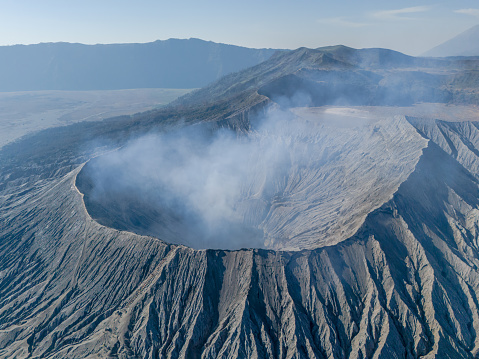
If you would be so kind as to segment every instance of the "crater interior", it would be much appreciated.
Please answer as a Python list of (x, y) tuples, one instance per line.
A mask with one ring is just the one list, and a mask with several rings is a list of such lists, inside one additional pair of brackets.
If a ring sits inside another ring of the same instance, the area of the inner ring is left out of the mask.
[(85, 205), (90, 215), (101, 224), (118, 229), (156, 237), (169, 243), (186, 245), (198, 249), (219, 249), (266, 248), (284, 250), (312, 249), (337, 243), (352, 236), (363, 222), (367, 214), (387, 201), (413, 170), (425, 146), (426, 142), (403, 116), (374, 115), (363, 108), (335, 107), (295, 108), (286, 111), (270, 111), (266, 117), (258, 120), (247, 134), (240, 135), (223, 130), (208, 135), (194, 126), (172, 133), (145, 136), (130, 143), (121, 149), (91, 160), (85, 165), (77, 177), (77, 187), (84, 195)]

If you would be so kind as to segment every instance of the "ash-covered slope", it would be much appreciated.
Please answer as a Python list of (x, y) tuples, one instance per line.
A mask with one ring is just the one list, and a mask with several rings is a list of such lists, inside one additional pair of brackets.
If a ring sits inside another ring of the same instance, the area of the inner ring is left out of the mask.
[(343, 46), (335, 46), (315, 49), (301, 48), (294, 51), (276, 53), (269, 60), (248, 69), (228, 75), (216, 82), (182, 97), (171, 104), (176, 108), (198, 116), (206, 113), (210, 119), (216, 119), (229, 126), (245, 127), (243, 111), (263, 107), (265, 102), (273, 101), (283, 107), (342, 105), (347, 106), (410, 106), (418, 103), (479, 104), (478, 77), (479, 63), (478, 59), (446, 59), (416, 58), (386, 49), (354, 49)]
[(441, 136), (437, 144), (430, 140), (413, 172), (389, 201), (369, 214), (356, 234), (339, 244), (311, 251), (281, 252), (261, 250), (219, 251), (199, 251), (167, 244), (155, 239), (103, 227), (90, 219), (74, 186), (75, 170), (61, 177), (16, 184), (2, 192), (2, 218), (1, 355), (7, 357), (87, 357), (91, 355), (129, 357), (318, 357), (417, 357), (421, 355), (447, 357), (470, 357), (478, 351), (478, 248), (477, 237), (479, 192), (477, 172), (463, 165), (478, 163), (478, 126), (473, 123), (451, 123), (411, 119), (421, 133)]
[[(338, 147), (338, 159), (327, 162), (331, 173), (345, 173), (334, 177), (337, 187), (317, 180), (315, 173), (293, 171), (304, 203), (319, 206), (315, 211), (299, 210), (297, 229), (315, 222), (322, 223), (321, 215), (336, 221), (337, 232), (324, 235), (338, 236), (331, 243), (321, 242), (311, 245), (324, 228), (320, 225), (305, 241), (292, 243), (300, 251), (280, 251), (260, 249), (224, 250), (197, 250), (101, 225), (89, 216), (74, 180), (86, 162), (126, 143), (128, 138), (154, 129), (164, 131), (184, 124), (207, 122), (213, 130), (223, 126), (236, 128), (241, 137), (253, 131), (254, 115), (267, 113), (262, 105), (278, 99), (258, 94), (258, 85), (231, 95), (229, 104), (212, 102), (191, 112), (196, 94), (182, 100), (190, 104), (99, 123), (82, 124), (46, 131), (2, 148), (0, 160), (0, 357), (37, 358), (94, 357), (143, 358), (356, 358), (475, 357), (479, 350), (479, 270), (478, 272), (479, 129), (477, 122), (461, 121), (460, 116), (439, 121), (425, 113), (412, 117), (387, 116), (383, 113), (414, 112), (414, 108), (354, 108), (376, 113), (382, 125), (373, 124), (357, 138), (350, 129), (339, 126), (329, 132), (321, 126), (320, 138), (334, 148), (333, 132), (343, 139), (345, 153)], [(304, 121), (318, 120), (327, 108), (292, 109)], [(464, 72), (477, 65), (451, 62), (438, 70), (449, 74)], [(441, 86), (468, 99), (474, 98), (463, 86), (445, 81)], [(395, 58), (374, 71), (381, 77), (403, 65)], [(334, 57), (351, 58), (355, 51), (334, 48)], [(391, 149), (382, 142), (398, 149), (391, 154), (369, 150), (368, 146)], [(336, 188), (345, 188), (352, 193), (333, 195)], [(320, 200), (314, 197), (316, 187), (325, 190)], [(344, 210), (337, 217), (326, 213), (335, 211), (337, 205)], [(376, 174), (396, 174), (390, 182)], [(378, 178), (366, 186), (361, 179)], [(383, 171), (389, 157), (393, 168)], [(330, 207), (323, 199), (333, 198), (334, 206)], [(365, 160), (368, 166), (362, 169), (359, 160)], [(357, 179), (361, 187), (350, 185)]]

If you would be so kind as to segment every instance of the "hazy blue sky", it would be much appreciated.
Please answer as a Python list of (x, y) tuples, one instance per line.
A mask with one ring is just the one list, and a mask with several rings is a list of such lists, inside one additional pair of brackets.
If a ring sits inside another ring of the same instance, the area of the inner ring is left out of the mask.
[(0, 45), (64, 41), (92, 44), (101, 43), (148, 42), (160, 39), (194, 37), (214, 41), (251, 47), (294, 48), (305, 46), (314, 48), (327, 45), (342, 44), (354, 47), (386, 47), (414, 55), (419, 54), (469, 28), (479, 23), (479, 0), (422, 1), (336, 0), (205, 0), (201, 1), (193, 0), (162, 1), (158, 0), (42, 0), (0, 0)]

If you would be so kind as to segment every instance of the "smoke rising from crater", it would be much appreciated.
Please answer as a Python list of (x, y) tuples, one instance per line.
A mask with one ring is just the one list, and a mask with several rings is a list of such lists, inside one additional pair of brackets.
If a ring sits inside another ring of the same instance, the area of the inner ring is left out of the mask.
[[(263, 247), (263, 231), (258, 228), (261, 217), (247, 218), (244, 201), (265, 201), (279, 189), (278, 185), (286, 175), (292, 160), (288, 149), (292, 144), (293, 129), (298, 132), (297, 124), (287, 126), (288, 114), (276, 112), (274, 125), (270, 119), (261, 121), (261, 125), (251, 135), (239, 135), (231, 130), (223, 129), (213, 132), (207, 126), (199, 125), (187, 127), (167, 133), (150, 134), (129, 142), (125, 147), (96, 159), (89, 164), (88, 173), (93, 186), (90, 196), (92, 201), (102, 203), (131, 215), (130, 222), (124, 229), (132, 225), (145, 234), (155, 234), (161, 239), (175, 243), (179, 242), (197, 248), (220, 248)], [(295, 162), (305, 162), (303, 158), (295, 158)]]
[[(255, 120), (249, 134), (240, 134), (227, 129), (213, 131), (206, 125), (195, 125), (164, 133), (150, 134), (131, 141), (121, 149), (90, 161), (82, 172), (90, 187), (85, 193), (85, 202), (90, 213), (102, 224), (116, 228), (154, 236), (171, 243), (182, 244), (197, 248), (237, 249), (246, 247), (298, 249), (313, 243), (340, 240), (352, 235), (366, 213), (382, 203), (392, 191), (412, 169), (421, 146), (405, 147), (404, 141), (397, 141), (398, 130), (417, 135), (404, 120), (380, 120), (362, 109), (340, 108), (299, 108), (288, 111), (272, 110), (263, 118)], [(367, 194), (377, 193), (372, 197)]]

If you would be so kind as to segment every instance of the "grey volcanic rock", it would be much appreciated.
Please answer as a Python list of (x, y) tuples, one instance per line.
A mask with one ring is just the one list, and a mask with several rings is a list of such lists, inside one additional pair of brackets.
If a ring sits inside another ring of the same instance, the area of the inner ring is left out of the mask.
[[(185, 106), (121, 119), (48, 130), (2, 148), (0, 159), (0, 357), (13, 358), (244, 358), (471, 358), (479, 354), (479, 123), (462, 120), (458, 108), (443, 112), (439, 121), (422, 106), (414, 117), (414, 108), (408, 108), (409, 117), (400, 116), (401, 108), (332, 108), (351, 114), (355, 124), (365, 109), (376, 115), (373, 121), (357, 128), (344, 119), (327, 124), (321, 122), (322, 115), (332, 107), (292, 109), (298, 122), (319, 120), (316, 130), (303, 135), (306, 144), (321, 139), (318, 145), (336, 149), (337, 157), (315, 168), (314, 174), (291, 167), (291, 182), (280, 190), (295, 188), (286, 205), (296, 201), (305, 207), (293, 215), (289, 208), (274, 207), (267, 223), (272, 233), (287, 233), (290, 251), (253, 248), (237, 250), (199, 250), (99, 224), (89, 216), (74, 179), (89, 160), (126, 143), (129, 136), (156, 130), (170, 131), (183, 118), (182, 124), (205, 122), (214, 127), (232, 127), (241, 135), (256, 135), (253, 117), (274, 100), (256, 91), (279, 77), (264, 75), (257, 86), (245, 85), (244, 92), (228, 93), (230, 78), (182, 100)], [(292, 60), (289, 56), (300, 56), (309, 70), (314, 69), (310, 59), (326, 60), (320, 51), (300, 51), (291, 55), (282, 55), (259, 68)], [(198, 108), (187, 117), (194, 100), (218, 90), (220, 102)], [(463, 95), (463, 88), (449, 84), (451, 93)], [(345, 58), (349, 50), (342, 49), (332, 57)], [(375, 72), (381, 76), (400, 65), (396, 65)], [(306, 229), (301, 241), (295, 238), (300, 227)], [(472, 105), (467, 111), (470, 118), (477, 109)], [(104, 140), (91, 147), (91, 138)], [(226, 107), (220, 98), (232, 100)], [(244, 71), (245, 77), (258, 69)], [(290, 143), (304, 145), (296, 138)], [(398, 117), (384, 115), (390, 111)]]

